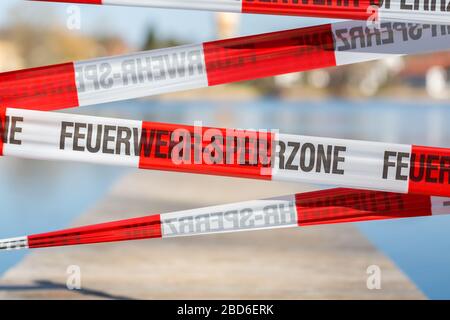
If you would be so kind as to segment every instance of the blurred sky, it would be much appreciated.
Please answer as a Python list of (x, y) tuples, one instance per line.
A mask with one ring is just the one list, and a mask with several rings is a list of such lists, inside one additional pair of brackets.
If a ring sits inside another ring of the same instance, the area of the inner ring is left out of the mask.
[[(208, 12), (158, 9), (133, 7), (109, 6), (79, 5), (81, 9), (81, 32), (115, 35), (121, 35), (130, 45), (138, 47), (142, 44), (146, 32), (149, 26), (154, 26), (162, 36), (172, 36), (188, 42), (200, 42), (215, 39), (214, 18), (214, 13)], [(65, 24), (65, 20), (68, 16), (67, 9), (73, 4), (67, 4), (36, 2), (20, 0), (0, 0), (0, 27), (7, 24), (15, 17), (11, 13), (13, 8), (20, 8), (19, 12), (27, 14), (35, 23), (50, 23), (48, 16)], [(317, 24), (332, 21), (328, 19), (320, 19), (276, 16), (254, 15), (242, 15), (239, 34), (248, 34), (278, 30)]]

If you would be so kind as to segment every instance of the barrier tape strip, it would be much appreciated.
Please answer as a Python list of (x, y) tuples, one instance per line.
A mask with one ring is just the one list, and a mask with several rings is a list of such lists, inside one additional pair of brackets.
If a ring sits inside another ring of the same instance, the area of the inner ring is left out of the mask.
[(33, 159), (68, 160), (117, 165), (146, 169), (165, 170), (271, 180), (293, 181), (334, 185), (353, 188), (450, 197), (450, 148), (439, 148), (419, 146), (283, 134), (273, 131), (212, 128), (196, 125), (192, 126), (98, 117), (20, 109), (6, 108), (0, 116), (0, 133), (3, 133), (0, 145), (0, 154)]
[(423, 0), (326, 0), (254, 0), (36, 0), (34, 1), (57, 2), (76, 3), (104, 5), (143, 6), (161, 8), (202, 10), (243, 13), (271, 14), (280, 15), (303, 16), (360, 20), (371, 19), (381, 21), (388, 21), (386, 20), (422, 23), (433, 23), (450, 24), (450, 0), (444, 0), (437, 1)]
[(158, 94), (204, 87), (289, 73), (374, 60), (396, 55), (420, 53), (450, 49), (450, 25), (423, 25), (394, 22), (381, 23), (379, 29), (371, 29), (362, 21), (347, 21), (337, 23), (209, 42), (197, 45), (189, 45), (156, 50), (120, 56), (103, 58), (3, 73), (0, 73), (0, 106), (14, 108), (37, 109), (46, 111), (129, 99)]
[(372, 191), (368, 191), (338, 188), (298, 194), (282, 197), (223, 205), (123, 220), (16, 238), (0, 240), (0, 250), (5, 250), (62, 246), (154, 238), (161, 238), (256, 230), (350, 222), (450, 214), (450, 198), (424, 196)]

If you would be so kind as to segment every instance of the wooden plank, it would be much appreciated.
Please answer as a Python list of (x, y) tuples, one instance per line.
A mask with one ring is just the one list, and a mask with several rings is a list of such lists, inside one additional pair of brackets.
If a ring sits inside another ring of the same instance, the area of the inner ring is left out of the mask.
[[(330, 299), (423, 299), (423, 295), (405, 275), (385, 256), (374, 248), (359, 232), (353, 224), (248, 232), (161, 240), (157, 239), (108, 244), (36, 250), (4, 275), (0, 282), (0, 298), (7, 299), (196, 299)], [(119, 181), (104, 199), (76, 221), (74, 225), (81, 225), (150, 214), (281, 195), (302, 191), (311, 190), (311, 186), (228, 178), (148, 171), (131, 173)], [(67, 267), (74, 264), (81, 268), (82, 290), (69, 291), (66, 287)], [(382, 290), (369, 290), (366, 285), (368, 265), (379, 265), (382, 273)]]

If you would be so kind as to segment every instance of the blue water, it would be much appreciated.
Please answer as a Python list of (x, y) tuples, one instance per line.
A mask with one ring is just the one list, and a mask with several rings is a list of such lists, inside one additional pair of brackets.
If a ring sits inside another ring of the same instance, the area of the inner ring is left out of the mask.
[[(100, 197), (107, 191), (109, 186), (123, 173), (125, 169), (84, 164), (24, 160), (8, 158), (3, 158), (0, 162), (1, 179), (0, 184), (0, 236), (4, 238), (13, 237), (55, 230), (66, 226), (76, 217), (88, 209)], [(28, 252), (24, 251), (7, 251), (2, 253), (0, 261), (0, 274), (19, 261)]]
[[(377, 100), (363, 101), (350, 101), (334, 99), (322, 101), (281, 101), (274, 98), (242, 102), (175, 101), (171, 102), (150, 101), (132, 101), (108, 104), (65, 111), (69, 112), (155, 121), (192, 124), (196, 121), (202, 121), (204, 125), (262, 129), (276, 129), (288, 133), (344, 138), (450, 147), (450, 102)], [(56, 229), (66, 226), (77, 216), (91, 206), (107, 191), (109, 187), (126, 169), (96, 165), (37, 161), (28, 161), (4, 158), (0, 162), (1, 177), (0, 186), (1, 213), (0, 218), (0, 238)], [(388, 255), (418, 286), (430, 298), (450, 298), (450, 246), (450, 216), (441, 216), (404, 220), (382, 221), (357, 224), (360, 229), (374, 244)], [(3, 255), (0, 264), (0, 273), (18, 261), (23, 256), (24, 252), (14, 252)]]

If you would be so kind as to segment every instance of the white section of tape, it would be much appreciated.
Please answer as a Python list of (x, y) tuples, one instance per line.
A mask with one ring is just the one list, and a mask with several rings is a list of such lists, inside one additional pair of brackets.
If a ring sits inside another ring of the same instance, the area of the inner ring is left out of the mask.
[(261, 229), (290, 227), (297, 226), (297, 213), (295, 203), (295, 195), (271, 199), (242, 202), (238, 203), (177, 212), (164, 214), (160, 216), (162, 227), (162, 237), (170, 237), (230, 232), (256, 230)]
[(75, 67), (76, 80), (79, 102), (80, 106), (141, 97), (177, 91), (199, 88), (208, 86), (208, 82), (202, 45), (188, 45), (164, 49), (154, 50), (127, 55), (76, 62)]
[(381, 22), (379, 28), (372, 26), (368, 26), (366, 21), (344, 21), (346, 22), (332, 24), (332, 32), (335, 39), (335, 51), (336, 65), (343, 65), (385, 58), (395, 55), (399, 55), (421, 53), (450, 49), (450, 26), (440, 25), (431, 25), (409, 24), (402, 22)]
[(387, 2), (386, 0), (382, 7), (378, 9), (378, 13), (380, 21), (387, 21), (410, 22), (428, 24), (450, 24), (450, 0), (444, 0), (437, 1), (425, 0), (421, 1), (417, 0), (393, 0), (389, 2), (389, 8), (386, 8)]
[(119, 138), (125, 138), (131, 134), (130, 141), (135, 141), (141, 137), (142, 125), (141, 121), (94, 117), (61, 113), (45, 112), (7, 108), (6, 114), (10, 119), (10, 123), (15, 125), (15, 129), (10, 129), (8, 135), (8, 143), (4, 143), (3, 150), (4, 155), (26, 158), (52, 160), (80, 161), (125, 166), (138, 167), (139, 161), (139, 150), (135, 150), (135, 143), (118, 143)]
[(450, 214), (450, 198), (442, 197), (438, 197), (432, 196), (431, 199), (431, 203), (432, 215)]
[(21, 249), (28, 248), (28, 237), (24, 236), (25, 237), (21, 237), (5, 239), (0, 240), (0, 250), (17, 250)]
[[(403, 157), (401, 162), (403, 166), (385, 167), (384, 160), (386, 151), (409, 154), (411, 153), (411, 145), (389, 144), (385, 143), (337, 139), (278, 134), (276, 138), (277, 143), (272, 174), (272, 180), (280, 180), (301, 181), (351, 187), (365, 189), (388, 191), (407, 193), (408, 189), (409, 167), (409, 158)], [(397, 156), (389, 156), (388, 161), (396, 163)], [(406, 180), (400, 180), (395, 177), (398, 172)], [(386, 178), (382, 177), (386, 169)]]
[(236, 12), (241, 12), (242, 5), (240, 0), (103, 0), (102, 3), (106, 5), (113, 5), (136, 6), (179, 9), (206, 10), (213, 11)]

